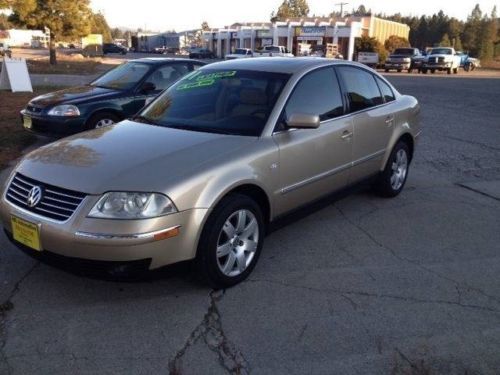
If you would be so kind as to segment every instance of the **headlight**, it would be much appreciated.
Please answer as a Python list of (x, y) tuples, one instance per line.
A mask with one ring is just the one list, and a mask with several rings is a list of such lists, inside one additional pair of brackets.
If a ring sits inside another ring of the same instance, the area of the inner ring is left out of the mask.
[(66, 116), (71, 117), (80, 115), (80, 111), (79, 110), (76, 106), (72, 105), (59, 105), (57, 106), (56, 106), (50, 110), (49, 109), (48, 115), (55, 116)]
[(112, 192), (108, 192), (102, 196), (89, 213), (89, 217), (97, 218), (118, 219), (139, 219), (152, 218), (177, 212), (177, 209), (171, 200), (163, 194), (153, 193)]

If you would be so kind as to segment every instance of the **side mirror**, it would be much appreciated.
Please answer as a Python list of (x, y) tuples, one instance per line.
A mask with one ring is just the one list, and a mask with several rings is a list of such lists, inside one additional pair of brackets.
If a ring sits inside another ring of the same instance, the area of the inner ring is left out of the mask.
[(142, 84), (141, 88), (141, 92), (145, 93), (149, 93), (156, 90), (156, 86), (151, 82), (146, 82)]
[(305, 114), (301, 113), (292, 113), (286, 120), (286, 124), (288, 128), (307, 129), (317, 129), (320, 125), (320, 119), (318, 115)]

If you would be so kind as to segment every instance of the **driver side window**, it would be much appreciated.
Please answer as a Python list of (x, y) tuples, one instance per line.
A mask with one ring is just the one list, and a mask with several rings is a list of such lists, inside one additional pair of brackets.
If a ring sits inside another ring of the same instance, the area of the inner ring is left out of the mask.
[(167, 65), (159, 68), (152, 73), (146, 81), (148, 83), (153, 83), (156, 92), (163, 91), (183, 76), (189, 72), (188, 66), (184, 64), (175, 64), (171, 65)]
[(343, 115), (344, 111), (342, 96), (339, 84), (333, 68), (329, 67), (316, 70), (303, 77), (296, 85), (285, 107), (285, 117), (294, 113), (319, 115), (321, 121), (328, 120)]

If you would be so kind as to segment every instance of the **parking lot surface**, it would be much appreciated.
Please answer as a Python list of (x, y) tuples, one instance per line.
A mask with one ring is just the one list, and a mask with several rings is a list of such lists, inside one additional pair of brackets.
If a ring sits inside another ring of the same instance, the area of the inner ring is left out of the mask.
[(500, 367), (500, 118), (500, 79), (394, 75), (388, 77), (401, 92), (416, 96), (422, 105), (423, 132), (404, 192), (394, 200), (375, 197), (366, 186), (349, 195), (327, 199), (283, 220), (267, 238), (260, 261), (249, 280), (229, 290), (214, 292), (195, 283), (191, 274), (176, 270), (146, 282), (116, 282), (80, 277), (36, 262), (10, 245), (2, 232), (0, 242), (0, 374), (27, 374), (108, 373), (235, 374), (423, 374), (432, 373), (467, 374), (498, 374)]

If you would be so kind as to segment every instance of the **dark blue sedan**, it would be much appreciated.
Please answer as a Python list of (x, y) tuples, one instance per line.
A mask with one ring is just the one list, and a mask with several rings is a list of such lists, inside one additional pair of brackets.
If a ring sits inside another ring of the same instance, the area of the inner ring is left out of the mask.
[(30, 131), (50, 136), (61, 136), (73, 134), (86, 130), (110, 125), (132, 116), (157, 96), (160, 92), (185, 75), (201, 67), (205, 63), (186, 59), (160, 58), (144, 58), (127, 62), (109, 71), (88, 85), (65, 89), (33, 98), (21, 112), (23, 126)]

